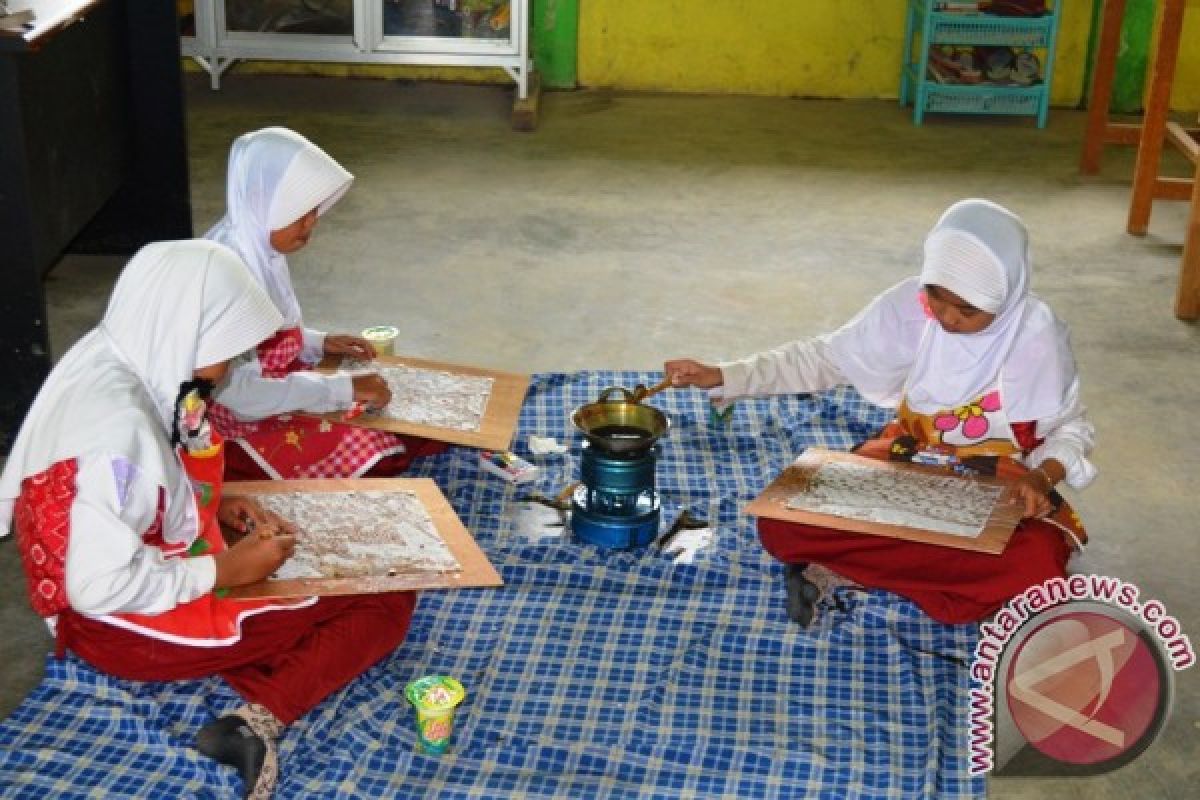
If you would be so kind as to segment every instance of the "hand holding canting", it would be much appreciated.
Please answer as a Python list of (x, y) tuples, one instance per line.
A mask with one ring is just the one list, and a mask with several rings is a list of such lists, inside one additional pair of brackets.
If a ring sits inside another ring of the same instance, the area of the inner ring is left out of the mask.
[(690, 359), (676, 359), (665, 361), (663, 370), (666, 375), (670, 377), (672, 387), (679, 388), (691, 386), (704, 389), (708, 389), (723, 385), (723, 376), (719, 368)]
[(1013, 495), (1024, 508), (1024, 517), (1043, 517), (1053, 512), (1055, 507), (1049, 496), (1057, 482), (1055, 475), (1061, 476), (1066, 471), (1055, 461), (1049, 460), (1040, 466), (1028, 471), (1013, 484)]
[(337, 335), (326, 335), (324, 342), (324, 354), (329, 355), (341, 355), (360, 360), (370, 360), (375, 358), (377, 354), (374, 346), (365, 338), (358, 336), (339, 334)]
[(293, 553), (296, 537), (290, 533), (277, 532), (268, 529), (256, 530), (254, 534), (245, 536), (230, 548), (214, 556), (216, 568), (215, 588), (226, 588), (247, 585), (266, 579), (280, 567)]
[(353, 391), (353, 398), (356, 402), (365, 403), (369, 408), (376, 409), (386, 408), (391, 399), (392, 394), (386, 382), (380, 375), (374, 373), (356, 376), (352, 379)]
[(1021, 476), (1013, 486), (1013, 496), (1019, 504), (1025, 507), (1024, 516), (1029, 517), (1043, 517), (1054, 510), (1054, 504), (1050, 503), (1050, 481), (1040, 472), (1036, 470)]
[(218, 520), (222, 526), (243, 535), (267, 524), (267, 513), (258, 502), (249, 497), (223, 497), (218, 512)]

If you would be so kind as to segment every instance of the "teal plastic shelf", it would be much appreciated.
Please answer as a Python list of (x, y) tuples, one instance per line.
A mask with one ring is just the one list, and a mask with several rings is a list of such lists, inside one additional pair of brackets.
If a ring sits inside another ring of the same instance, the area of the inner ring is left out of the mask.
[[(1044, 127), (1048, 117), (1050, 88), (1052, 80), (1061, 0), (1056, 0), (1045, 15), (1038, 17), (1007, 17), (991, 15), (932, 11), (933, 0), (908, 0), (904, 51), (901, 66), (900, 104), (913, 106), (914, 124), (922, 124), (925, 112), (1035, 116), (1039, 127)], [(928, 68), (929, 48), (936, 45), (975, 46), (1005, 46), (1020, 50), (1037, 50), (1042, 66), (1042, 81), (1026, 86), (991, 83), (944, 83), (931, 79)]]
[(1045, 94), (1044, 87), (989, 87), (945, 84), (932, 84), (926, 88), (925, 101), (925, 111), (932, 112), (1006, 115), (1038, 115)]
[(1048, 48), (1053, 39), (1056, 17), (1051, 15), (1033, 18), (998, 17), (991, 15), (966, 15), (959, 13), (930, 12), (929, 44), (1000, 45), (1027, 48)]

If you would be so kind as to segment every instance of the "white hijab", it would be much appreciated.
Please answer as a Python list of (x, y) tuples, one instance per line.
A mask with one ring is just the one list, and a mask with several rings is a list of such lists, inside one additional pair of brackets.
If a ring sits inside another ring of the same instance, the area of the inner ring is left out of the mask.
[(320, 148), (298, 133), (282, 127), (271, 127), (241, 135), (232, 145), (228, 166), (226, 215), (204, 236), (228, 246), (240, 255), (284, 318), (284, 327), (296, 327), (302, 324), (301, 310), (293, 289), (286, 258), (270, 245), (270, 234), (293, 223), (315, 208), (321, 216), (340, 199), (353, 181), (353, 176)]
[[(827, 339), (832, 358), (851, 383), (872, 402), (894, 408), (903, 397), (914, 411), (929, 413), (960, 406), (976, 398), (999, 382), (1006, 415), (1015, 422), (1053, 418), (1065, 408), (1067, 394), (1077, 374), (1066, 328), (1045, 303), (1029, 292), (1031, 266), (1027, 232), (1019, 217), (987, 200), (968, 199), (955, 204), (943, 214), (926, 239), (921, 277), (907, 279), (878, 297), (860, 314)], [(983, 330), (973, 334), (949, 333), (925, 314), (920, 296), (923, 285), (938, 285), (997, 317)]]
[(180, 384), (191, 379), (195, 369), (223, 362), (257, 345), (278, 329), (282, 319), (236, 255), (221, 245), (201, 240), (152, 243), (138, 252), (123, 270), (115, 286), (103, 320), (68, 351), (47, 377), (22, 425), (0, 479), (0, 537), (9, 533), (13, 506), (25, 478), (40, 473), (55, 463), (88, 454), (102, 454), (127, 459), (145, 476), (167, 489), (169, 523), (163, 533), (172, 542), (189, 538), (185, 522), (191, 508), (191, 491), (170, 443), (170, 428)]

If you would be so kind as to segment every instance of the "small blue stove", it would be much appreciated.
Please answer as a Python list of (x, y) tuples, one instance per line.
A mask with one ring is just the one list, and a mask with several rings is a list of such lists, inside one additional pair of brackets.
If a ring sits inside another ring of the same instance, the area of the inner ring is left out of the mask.
[[(582, 540), (602, 547), (624, 549), (644, 546), (654, 541), (658, 532), (661, 508), (655, 482), (657, 442), (669, 429), (669, 420), (661, 410), (637, 402), (629, 391), (619, 387), (611, 387), (602, 391), (598, 401), (581, 407), (572, 413), (572, 421), (587, 439), (582, 450), (580, 481), (571, 498), (571, 530)], [(621, 399), (610, 399), (619, 392)]]

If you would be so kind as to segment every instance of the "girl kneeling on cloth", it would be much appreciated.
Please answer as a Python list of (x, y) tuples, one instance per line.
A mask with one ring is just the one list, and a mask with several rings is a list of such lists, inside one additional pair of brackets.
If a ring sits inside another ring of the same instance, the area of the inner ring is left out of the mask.
[(1026, 512), (1002, 556), (761, 518), (757, 525), (765, 549), (787, 564), (788, 614), (804, 625), (811, 620), (817, 592), (802, 572), (808, 563), (819, 564), (865, 586), (889, 590), (913, 600), (933, 618), (950, 624), (981, 620), (1028, 587), (1064, 574), (1069, 555), (1087, 539), (1079, 520), (1054, 488), (1062, 481), (1077, 489), (1088, 486), (1097, 472), (1088, 459), (1094, 434), (1080, 401), (1080, 387), (1067, 329), (1046, 303), (1029, 292), (1030, 263), (1027, 231), (1018, 216), (988, 200), (968, 199), (949, 207), (925, 240), (922, 272), (884, 292), (838, 331), (714, 367), (688, 359), (667, 361), (664, 368), (675, 385), (708, 388), (717, 402), (741, 397), (813, 392), (849, 383), (874, 404), (897, 409), (894, 421), (855, 451), (879, 459), (909, 460), (925, 446), (950, 451), (979, 472), (1011, 478)]

